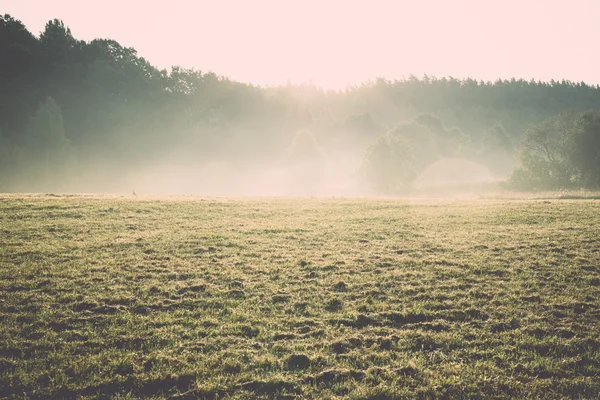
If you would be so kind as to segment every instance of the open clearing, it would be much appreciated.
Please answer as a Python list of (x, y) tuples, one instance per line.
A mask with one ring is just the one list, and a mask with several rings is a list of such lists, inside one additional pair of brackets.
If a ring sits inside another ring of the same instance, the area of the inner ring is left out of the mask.
[(600, 390), (600, 201), (594, 199), (421, 201), (346, 199), (139, 199), (135, 197), (45, 196), (0, 196), (0, 398), (406, 398), (459, 397), (597, 398)]

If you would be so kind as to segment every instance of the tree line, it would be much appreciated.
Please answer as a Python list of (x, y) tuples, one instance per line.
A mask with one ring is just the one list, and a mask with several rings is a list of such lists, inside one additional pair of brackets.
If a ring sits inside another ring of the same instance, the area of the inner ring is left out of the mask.
[(157, 69), (134, 50), (111, 39), (77, 40), (63, 21), (49, 20), (40, 36), (33, 35), (20, 21), (9, 15), (0, 16), (0, 191), (70, 191), (123, 190), (127, 173), (153, 165), (159, 160), (186, 166), (221, 161), (241, 169), (258, 165), (280, 165), (343, 153), (355, 155), (362, 160), (356, 172), (375, 192), (399, 194), (430, 164), (442, 158), (464, 158), (483, 164), (499, 176), (512, 175), (512, 184), (518, 188), (598, 187), (600, 166), (600, 121), (596, 109), (600, 109), (600, 87), (582, 82), (558, 81), (545, 82), (516, 79), (488, 82), (466, 79), (409, 76), (400, 80), (379, 79), (339, 90), (324, 90), (309, 84), (262, 87), (236, 82), (211, 72), (174, 67), (169, 70)]

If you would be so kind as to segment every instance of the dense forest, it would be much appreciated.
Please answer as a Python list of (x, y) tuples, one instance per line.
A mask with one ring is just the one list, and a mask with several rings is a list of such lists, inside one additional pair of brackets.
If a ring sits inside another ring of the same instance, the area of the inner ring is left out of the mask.
[[(435, 164), (445, 160), (461, 160), (454, 174), (481, 181), (506, 180), (519, 189), (546, 189), (600, 186), (600, 114), (600, 87), (581, 82), (559, 81), (543, 82), (514, 79), (491, 82), (424, 76), (393, 80), (379, 79), (337, 91), (321, 89), (310, 84), (261, 87), (235, 82), (212, 73), (173, 67), (170, 71), (157, 69), (135, 51), (107, 38), (87, 42), (76, 39), (63, 21), (51, 20), (37, 38), (18, 20), (8, 15), (0, 16), (0, 191), (34, 191), (119, 192), (270, 195), (369, 194), (407, 194)], [(447, 163), (440, 167), (448, 173)]]

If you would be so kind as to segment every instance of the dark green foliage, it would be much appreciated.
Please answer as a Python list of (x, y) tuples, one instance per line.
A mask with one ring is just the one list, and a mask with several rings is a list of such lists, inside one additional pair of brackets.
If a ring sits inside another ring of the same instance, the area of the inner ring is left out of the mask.
[[(60, 183), (64, 181), (69, 172), (73, 172), (76, 166), (76, 158), (75, 151), (70, 142), (66, 137), (61, 109), (52, 98), (48, 98), (38, 109), (27, 125), (27, 141), (24, 146), (25, 159), (29, 161), (29, 167), (34, 175), (29, 177), (35, 181), (42, 183), (48, 187), (60, 187)], [(47, 184), (52, 181), (52, 186)], [(36, 178), (35, 174), (40, 174)]]
[[(32, 35), (20, 21), (6, 14), (0, 17), (0, 123), (3, 153), (11, 153), (0, 162), (0, 190), (38, 190), (44, 182), (23, 179), (23, 174), (62, 176), (63, 171), (44, 171), (27, 148), (34, 138), (28, 122), (47, 98), (53, 98), (63, 115), (64, 136), (72, 147), (77, 163), (71, 172), (73, 187), (55, 180), (47, 186), (57, 191), (72, 188), (77, 190), (130, 191), (126, 178), (128, 174), (158, 163), (175, 161), (182, 165), (202, 165), (222, 161), (241, 170), (253, 164), (279, 166), (298, 132), (309, 130), (325, 155), (351, 154), (355, 159), (362, 158), (373, 141), (367, 159), (388, 143), (394, 149), (380, 165), (401, 171), (393, 183), (385, 170), (374, 186), (390, 193), (403, 186), (428, 163), (438, 157), (460, 157), (483, 163), (499, 174), (505, 174), (515, 165), (512, 146), (530, 126), (565, 109), (580, 111), (600, 108), (600, 87), (566, 81), (537, 82), (512, 79), (493, 82), (429, 77), (390, 81), (383, 79), (341, 91), (324, 91), (311, 85), (260, 88), (231, 81), (214, 74), (174, 67), (170, 71), (157, 69), (135, 51), (110, 39), (78, 40), (62, 20), (50, 20), (38, 38)], [(587, 165), (577, 167), (585, 171), (594, 169), (594, 156), (587, 153), (596, 139), (589, 135), (576, 140)], [(376, 139), (381, 133), (399, 130), (403, 139)], [(589, 174), (579, 179), (587, 185), (595, 185), (597, 175)]]
[(581, 115), (577, 125), (577, 129), (572, 139), (571, 161), (577, 169), (579, 173), (580, 184), (585, 187), (590, 188), (600, 188), (600, 111), (594, 111), (585, 113)]
[(55, 19), (46, 24), (44, 32), (41, 33), (39, 41), (46, 54), (50, 59), (50, 64), (57, 63), (55, 64), (73, 62), (72, 57), (76, 50), (78, 43), (73, 37), (70, 29), (64, 25), (65, 22)]
[(521, 157), (522, 167), (513, 173), (512, 184), (519, 187), (542, 189), (579, 188), (586, 188), (595, 189), (600, 187), (600, 111), (591, 111), (586, 113), (564, 112), (555, 117), (546, 120), (529, 129), (525, 134), (521, 143)]

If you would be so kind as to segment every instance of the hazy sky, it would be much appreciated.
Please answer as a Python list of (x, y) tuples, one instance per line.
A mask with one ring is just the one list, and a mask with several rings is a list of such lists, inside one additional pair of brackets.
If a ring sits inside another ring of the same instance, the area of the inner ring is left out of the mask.
[(112, 38), (126, 46), (137, 48), (139, 54), (162, 69), (177, 65), (215, 72), (233, 79), (262, 85), (311, 82), (326, 87), (337, 88), (379, 77), (394, 79), (412, 74), (463, 77), (490, 80), (514, 77), (532, 78), (544, 80), (563, 79), (600, 83), (600, 54), (597, 50), (600, 33), (600, 0), (365, 0), (300, 0), (296, 1), (276, 0), (153, 1), (125, 0), (0, 0), (0, 14), (8, 13), (24, 22), (33, 34), (39, 34), (50, 18), (63, 19), (77, 39)]

